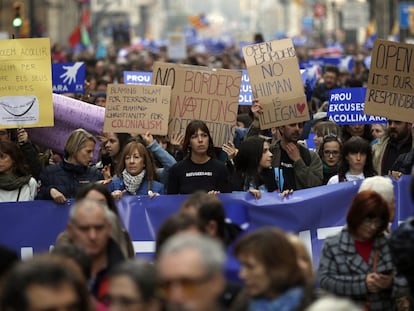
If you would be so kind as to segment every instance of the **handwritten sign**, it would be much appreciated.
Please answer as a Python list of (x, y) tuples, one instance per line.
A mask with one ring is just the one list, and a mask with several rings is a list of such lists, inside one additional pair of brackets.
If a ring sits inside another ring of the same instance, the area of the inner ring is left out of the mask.
[(105, 114), (104, 129), (105, 132), (127, 133), (134, 133), (143, 134), (149, 131), (153, 135), (166, 135), (168, 131), (168, 124), (170, 108), (171, 87), (155, 85), (109, 84), (107, 90), (107, 101)]
[(15, 128), (23, 126), (27, 128), (49, 126), (53, 125), (52, 84), (50, 46), (50, 40), (47, 38), (37, 38), (35, 39), (23, 39), (1, 40), (0, 49), (0, 127), (11, 128)]
[(187, 58), (187, 48), (185, 34), (183, 33), (175, 32), (177, 33), (172, 33), (168, 34), (167, 50), (168, 56), (171, 59), (183, 59)]
[(367, 87), (364, 113), (386, 117), (392, 120), (409, 122), (413, 122), (414, 118), (414, 46), (410, 44), (401, 43), (382, 40), (376, 40), (374, 43)]
[(387, 119), (386, 118), (364, 114), (364, 103), (366, 92), (366, 88), (343, 88), (339, 89), (335, 89), (330, 92), (330, 97), (327, 115), (330, 120), (340, 125), (357, 124), (365, 124), (386, 123)]
[(243, 53), (249, 74), (253, 97), (259, 100), (263, 107), (264, 114), (260, 114), (260, 127), (263, 129), (309, 120), (309, 113), (303, 85), (295, 50), (291, 39), (283, 39), (251, 45), (243, 47)]
[(152, 78), (152, 72), (134, 71), (125, 71), (123, 72), (124, 82), (126, 84), (144, 84), (148, 85), (151, 84)]
[(202, 120), (208, 125), (215, 147), (221, 147), (223, 143), (233, 140), (234, 133), (237, 121), (237, 117), (240, 87), (242, 73), (239, 71), (219, 69), (212, 69), (205, 67), (180, 65), (169, 63), (155, 62), (153, 68), (153, 84), (170, 85), (172, 88), (169, 125), (168, 133), (171, 134), (180, 132), (184, 133), (188, 123), (195, 119)]

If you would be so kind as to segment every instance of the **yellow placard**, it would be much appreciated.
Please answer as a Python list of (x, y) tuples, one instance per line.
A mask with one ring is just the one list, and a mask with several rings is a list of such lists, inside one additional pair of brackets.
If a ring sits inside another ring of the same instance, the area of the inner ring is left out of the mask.
[(22, 39), (0, 40), (0, 127), (6, 128), (31, 127), (42, 127), (54, 125), (53, 117), (52, 84), (50, 43), (49, 38), (37, 38), (33, 39)]
[(104, 132), (131, 133), (143, 134), (147, 132), (156, 135), (166, 135), (168, 131), (168, 124), (170, 108), (171, 86), (149, 85), (119, 84), (109, 84), (107, 90), (107, 97), (105, 113), (104, 128)]
[(264, 110), (265, 115), (260, 117), (260, 127), (263, 129), (280, 126), (288, 124), (302, 122), (310, 119), (308, 106), (304, 92), (304, 88), (297, 59), (295, 50), (291, 39), (282, 39), (245, 46), (242, 50), (247, 67), (253, 96), (254, 98), (259, 100)]
[(215, 147), (221, 147), (223, 143), (227, 143), (233, 140), (234, 133), (237, 121), (237, 117), (241, 79), (242, 75), (241, 71), (218, 69), (211, 69), (206, 67), (196, 66), (188, 66), (169, 63), (156, 62), (153, 67), (152, 84), (169, 85), (172, 87), (170, 112), (169, 134), (180, 133), (184, 133), (188, 123), (195, 119), (205, 121), (210, 131)]
[(365, 100), (364, 113), (376, 116), (386, 117), (392, 120), (410, 122), (414, 122), (414, 45), (377, 39), (374, 43)]

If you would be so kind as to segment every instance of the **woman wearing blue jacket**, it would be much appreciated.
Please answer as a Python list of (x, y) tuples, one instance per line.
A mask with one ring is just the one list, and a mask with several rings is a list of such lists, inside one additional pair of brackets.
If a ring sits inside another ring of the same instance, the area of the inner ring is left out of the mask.
[(125, 193), (132, 195), (148, 195), (153, 196), (164, 193), (164, 186), (161, 182), (157, 181), (157, 172), (153, 156), (143, 144), (137, 141), (130, 141), (124, 148), (118, 167), (117, 174), (113, 179), (109, 186), (113, 197), (116, 199), (120, 199)]

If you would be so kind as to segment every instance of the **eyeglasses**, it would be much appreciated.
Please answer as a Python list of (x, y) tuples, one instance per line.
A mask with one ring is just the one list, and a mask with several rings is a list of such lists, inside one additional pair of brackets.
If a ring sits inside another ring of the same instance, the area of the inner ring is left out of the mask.
[(205, 283), (211, 279), (213, 275), (207, 274), (206, 275), (196, 278), (190, 278), (186, 277), (173, 279), (163, 279), (161, 282), (161, 288), (165, 295), (166, 294), (170, 291), (173, 286), (179, 286), (186, 292), (190, 292), (195, 288)]
[(374, 218), (368, 217), (364, 219), (362, 223), (364, 225), (369, 226), (373, 225), (378, 228), (379, 227), (383, 224), (383, 221), (381, 219), (377, 218)]
[(130, 297), (125, 296), (121, 296), (107, 295), (102, 299), (102, 303), (107, 306), (113, 305), (117, 305), (126, 308), (132, 305), (137, 304), (141, 304), (145, 302), (141, 299)]
[(324, 150), (323, 153), (326, 156), (331, 156), (335, 157), (339, 156), (340, 152), (336, 150)]

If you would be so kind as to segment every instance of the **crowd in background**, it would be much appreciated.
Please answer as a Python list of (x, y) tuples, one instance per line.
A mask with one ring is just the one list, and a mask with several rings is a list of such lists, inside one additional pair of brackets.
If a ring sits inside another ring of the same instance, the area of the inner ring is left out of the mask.
[[(215, 147), (208, 127), (203, 120), (192, 120), (183, 133), (173, 133), (169, 136), (156, 136), (149, 133), (102, 133), (97, 138), (83, 129), (74, 130), (66, 139), (63, 155), (32, 144), (26, 130), (0, 129), (0, 202), (50, 200), (62, 205), (72, 198), (76, 200), (70, 210), (67, 228), (63, 228), (51, 253), (20, 263), (10, 250), (2, 249), (1, 262), (5, 278), (0, 280), (0, 310), (180, 310), (184, 311), (223, 310), (324, 310), (332, 307), (347, 310), (412, 310), (413, 272), (407, 265), (407, 257), (412, 255), (412, 221), (408, 221), (394, 233), (390, 232), (389, 223), (393, 221), (395, 213), (394, 198), (391, 180), (410, 173), (414, 163), (412, 147), (412, 123), (389, 119), (386, 124), (338, 125), (328, 120), (326, 111), (330, 91), (337, 88), (365, 86), (369, 72), (363, 60), (368, 52), (353, 50), (354, 66), (351, 71), (332, 65), (325, 66), (315, 86), (304, 85), (312, 118), (308, 122), (290, 124), (270, 129), (260, 129), (259, 118), (263, 108), (259, 97), (248, 106), (240, 106), (234, 140), (226, 143), (220, 148)], [(363, 179), (360, 191), (353, 199), (346, 216), (346, 225), (340, 232), (325, 241), (316, 274), (308, 251), (296, 235), (276, 228), (264, 228), (250, 232), (227, 222), (224, 207), (217, 194), (246, 191), (259, 200), (264, 192), (277, 192), (283, 197), (293, 195), (297, 190)], [(107, 84), (123, 82), (123, 71), (151, 71), (154, 61), (171, 62), (164, 47), (155, 53), (143, 48), (117, 51), (109, 49), (106, 57), (98, 60), (88, 54), (68, 55), (56, 44), (52, 50), (52, 61), (86, 61), (86, 93), (81, 95), (65, 94), (93, 105), (105, 106)], [(136, 260), (131, 240), (117, 209), (117, 202), (125, 196), (147, 195), (156, 200), (157, 195), (184, 194), (189, 195), (177, 214), (171, 215), (160, 228), (156, 236), (156, 252), (153, 262)], [(234, 47), (212, 56), (189, 49), (186, 64), (241, 70), (245, 65), (238, 49)], [(225, 250), (230, 248), (240, 264), (240, 284), (225, 279)], [(312, 132), (316, 149), (308, 148), (306, 141)], [(298, 59), (304, 59), (312, 53), (298, 48)], [(100, 146), (99, 159), (93, 163), (95, 147)]]

